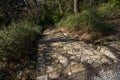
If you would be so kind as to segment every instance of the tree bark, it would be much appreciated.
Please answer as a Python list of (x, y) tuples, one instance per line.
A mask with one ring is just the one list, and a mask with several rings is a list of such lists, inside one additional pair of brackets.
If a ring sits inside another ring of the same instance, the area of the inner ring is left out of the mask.
[(80, 12), (79, 5), (79, 0), (74, 0), (74, 13), (77, 14)]
[(32, 9), (30, 5), (28, 0), (24, 0), (24, 1), (26, 4), (31, 13), (32, 18), (34, 18), (34, 13), (33, 15)]

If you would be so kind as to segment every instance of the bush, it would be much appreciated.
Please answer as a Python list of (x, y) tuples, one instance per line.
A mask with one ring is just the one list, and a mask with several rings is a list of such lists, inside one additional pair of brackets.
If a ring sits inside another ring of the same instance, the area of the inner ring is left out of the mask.
[(72, 30), (75, 30), (77, 27), (79, 23), (79, 15), (70, 15), (60, 20), (60, 22), (56, 23), (56, 26), (64, 27), (68, 27)]
[(98, 8), (99, 14), (101, 17), (101, 19), (107, 19), (116, 18), (120, 17), (120, 6), (119, 8), (118, 3), (113, 2), (115, 3), (109, 3), (111, 2), (103, 4)]
[(31, 26), (28, 24), (13, 24), (7, 28), (4, 28), (4, 29), (0, 31), (0, 55), (2, 59), (4, 57), (8, 60), (6, 61), (10, 61), (12, 59), (20, 60), (21, 56), (22, 58), (26, 56), (30, 57), (29, 56), (33, 53), (33, 44), (34, 46), (33, 42), (35, 39), (38, 34), (39, 36), (39, 32), (35, 30), (38, 30), (36, 29), (32, 26)]
[[(1, 28), (0, 33), (0, 61), (2, 62), (1, 64), (5, 66), (0, 67), (0, 79), (3, 80), (16, 80), (16, 77), (21, 69), (24, 71), (25, 67), (26, 68), (28, 69), (31, 65), (35, 67), (36, 64), (32, 62), (35, 62), (36, 60), (37, 53), (36, 55), (37, 48), (35, 44), (37, 44), (36, 41), (36, 37), (37, 39), (41, 32), (41, 27), (33, 25), (34, 24), (30, 24), (27, 22), (20, 24), (12, 24), (7, 28)], [(13, 64), (12, 65), (12, 66), (9, 65)], [(27, 74), (26, 76), (28, 76)]]
[(111, 34), (109, 33), (113, 32), (113, 27), (102, 22), (104, 21), (101, 20), (101, 16), (100, 16), (98, 11), (94, 9), (90, 10), (85, 10), (80, 13), (76, 15), (71, 15), (63, 19), (58, 23), (57, 22), (57, 26), (68, 27), (69, 29), (74, 31), (77, 30), (77, 31), (80, 30), (83, 32), (87, 32), (91, 33), (91, 36), (94, 32), (95, 33), (102, 35)]

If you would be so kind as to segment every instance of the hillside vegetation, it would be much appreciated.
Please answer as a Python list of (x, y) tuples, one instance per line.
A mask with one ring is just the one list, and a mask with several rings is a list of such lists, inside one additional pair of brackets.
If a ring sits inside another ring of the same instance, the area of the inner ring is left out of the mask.
[[(115, 27), (116, 26), (105, 23), (105, 21), (117, 18), (120, 18), (120, 10), (119, 6), (115, 3), (105, 3), (100, 5), (99, 4), (98, 8), (85, 10), (82, 11), (76, 15), (72, 14), (74, 15), (71, 15), (67, 16), (60, 20), (60, 22), (59, 22), (55, 25), (59, 27), (63, 27), (67, 28), (72, 31), (79, 31), (81, 34), (86, 32), (87, 33), (91, 34), (91, 36), (92, 38), (101, 36), (105, 35), (103, 36), (107, 35), (112, 34), (115, 32)], [(95, 37), (92, 37), (93, 36)]]
[[(72, 33), (80, 34), (79, 35), (80, 38), (83, 34), (89, 35), (89, 40), (95, 40), (112, 35), (116, 35), (119, 29), (117, 28), (116, 28), (119, 24), (117, 26), (111, 23), (111, 20), (118, 20), (119, 22), (120, 16), (120, 0), (0, 0), (0, 80), (32, 80), (31, 75), (35, 73), (34, 71), (36, 67), (37, 51), (39, 39), (41, 39), (43, 32), (48, 28), (62, 28), (66, 29)], [(24, 79), (20, 79), (23, 78), (24, 76)]]

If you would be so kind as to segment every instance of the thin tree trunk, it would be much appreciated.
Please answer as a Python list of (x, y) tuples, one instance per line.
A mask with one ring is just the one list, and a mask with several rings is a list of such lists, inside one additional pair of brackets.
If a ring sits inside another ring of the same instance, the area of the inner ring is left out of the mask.
[(74, 13), (77, 14), (80, 12), (79, 5), (79, 0), (74, 0)]
[(37, 18), (41, 17), (40, 16), (40, 12), (39, 5), (37, 0), (33, 0), (34, 3), (37, 9)]
[(28, 0), (24, 0), (31, 13), (32, 18), (34, 18), (34, 15), (31, 8), (29, 3)]

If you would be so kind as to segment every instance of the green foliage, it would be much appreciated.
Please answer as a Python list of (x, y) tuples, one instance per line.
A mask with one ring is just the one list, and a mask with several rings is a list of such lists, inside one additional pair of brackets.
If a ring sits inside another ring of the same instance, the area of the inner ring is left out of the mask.
[(98, 8), (99, 14), (100, 15), (102, 19), (107, 19), (116, 18), (120, 17), (120, 7), (116, 4), (118, 3), (113, 2), (115, 3), (109, 3), (111, 2), (103, 4)]
[(9, 26), (9, 28), (4, 28), (4, 29), (0, 31), (0, 55), (2, 55), (1, 59), (2, 58), (5, 57), (9, 62), (12, 58), (13, 60), (15, 59), (19, 60), (20, 58), (24, 56), (24, 57), (28, 55), (30, 56), (30, 54), (32, 54), (34, 50), (32, 48), (33, 46), (33, 42), (35, 39), (37, 35), (38, 37), (39, 33), (37, 30), (39, 29), (32, 28), (34, 27), (29, 25), (31, 24), (11, 24), (13, 25)]
[[(65, 27), (69, 27), (69, 29), (74, 31), (76, 30), (80, 30), (84, 32), (88, 32), (91, 33), (92, 36), (90, 37), (96, 38), (97, 34), (101, 35), (105, 35), (110, 34), (114, 32), (114, 30), (113, 26), (109, 25), (106, 23), (104, 23), (105, 20), (115, 18), (120, 18), (120, 5), (119, 7), (120, 1), (118, 0), (111, 0), (111, 1), (95, 2), (96, 4), (93, 5), (98, 5), (95, 9), (94, 6), (91, 8), (86, 8), (86, 11), (85, 8), (80, 13), (76, 15), (70, 15), (62, 19), (61, 20), (60, 22), (56, 24), (56, 26)], [(82, 2), (81, 5), (82, 6), (83, 6)]]
[(61, 19), (62, 15), (60, 11), (59, 10), (58, 4), (57, 0), (54, 1), (54, 2), (50, 0), (48, 0), (43, 4), (41, 4), (41, 14), (39, 18), (38, 19), (37, 24), (44, 26), (54, 25), (54, 23), (59, 21)]
[(63, 19), (58, 23), (57, 22), (57, 26), (64, 27), (69, 27), (69, 29), (74, 30), (82, 30), (84, 32), (96, 33), (101, 34), (103, 35), (104, 33), (104, 35), (109, 34), (112, 32), (113, 32), (113, 27), (109, 26), (110, 25), (107, 25), (101, 21), (101, 18), (97, 10), (93, 9), (94, 10), (91, 10), (87, 11), (89, 10), (84, 10), (84, 11), (76, 15), (71, 15)]
[(48, 12), (45, 12), (43, 16), (42, 14), (41, 18), (40, 16), (37, 22), (38, 25), (45, 26), (47, 25), (48, 27), (50, 24), (55, 25), (53, 24), (57, 22), (61, 19), (62, 15), (60, 14), (54, 13), (48, 14)]

